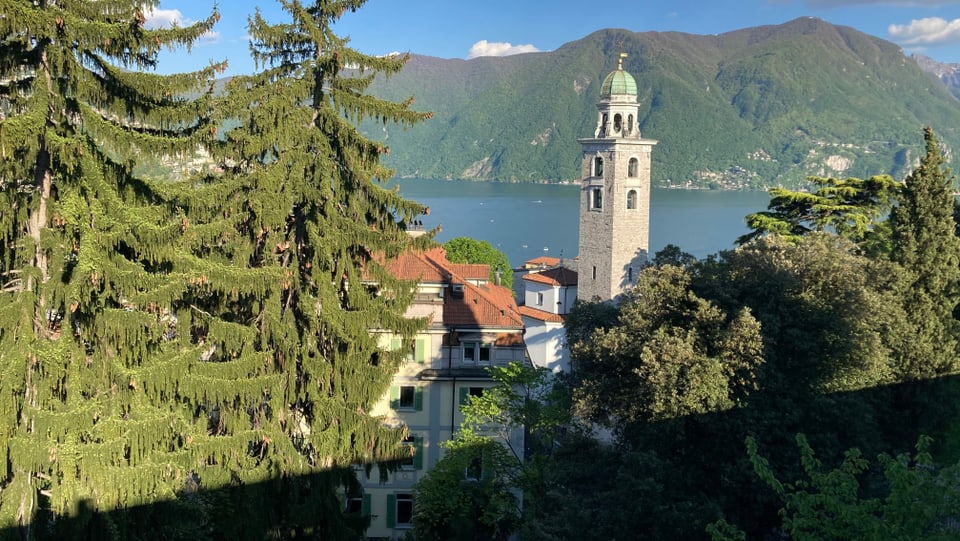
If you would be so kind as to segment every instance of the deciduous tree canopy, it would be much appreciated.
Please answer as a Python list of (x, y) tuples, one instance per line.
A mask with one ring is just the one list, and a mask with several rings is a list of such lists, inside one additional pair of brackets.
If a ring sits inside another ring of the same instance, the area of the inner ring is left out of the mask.
[(495, 248), (488, 241), (481, 241), (466, 237), (458, 237), (448, 241), (444, 244), (448, 260), (455, 263), (487, 264), (490, 268), (490, 278), (492, 282), (498, 279), (504, 287), (511, 288), (513, 283), (513, 273), (510, 262), (505, 253)]

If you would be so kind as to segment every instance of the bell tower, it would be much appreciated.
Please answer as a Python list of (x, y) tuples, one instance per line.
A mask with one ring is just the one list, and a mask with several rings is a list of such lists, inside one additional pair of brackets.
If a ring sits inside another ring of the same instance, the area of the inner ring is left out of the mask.
[(621, 53), (616, 70), (607, 75), (602, 84), (598, 104), (598, 121), (593, 137), (577, 139), (582, 147), (579, 229), (578, 300), (611, 300), (627, 290), (635, 281), (638, 273), (648, 257), (649, 239), (651, 152), (657, 141), (641, 137), (638, 122), (637, 84), (633, 77), (621, 67), (626, 53)]

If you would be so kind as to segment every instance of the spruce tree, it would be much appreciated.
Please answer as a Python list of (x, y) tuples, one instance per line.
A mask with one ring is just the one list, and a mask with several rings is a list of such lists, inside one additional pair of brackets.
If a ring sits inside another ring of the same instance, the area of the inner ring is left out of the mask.
[(211, 151), (224, 172), (185, 184), (177, 201), (184, 214), (184, 249), (194, 257), (193, 296), (177, 310), (181, 326), (188, 326), (196, 344), (203, 346), (202, 362), (186, 368), (188, 382), (180, 381), (176, 388), (210, 425), (210, 435), (203, 439), (219, 451), (209, 456), (219, 466), (198, 474), (204, 486), (232, 486), (231, 514), (214, 519), (223, 538), (251, 537), (251, 531), (278, 536), (312, 536), (325, 539), (362, 538), (363, 517), (343, 516), (342, 496), (357, 487), (350, 465), (402, 459), (404, 434), (368, 414), (383, 394), (405, 353), (383, 349), (383, 333), (409, 338), (424, 322), (403, 317), (415, 288), (388, 275), (381, 263), (404, 250), (430, 242), (429, 234), (415, 241), (404, 229), (424, 208), (382, 185), (393, 173), (379, 163), (387, 148), (358, 131), (361, 120), (410, 124), (429, 116), (412, 110), (409, 104), (384, 101), (363, 93), (376, 74), (388, 75), (401, 69), (405, 57), (373, 57), (354, 50), (331, 27), (346, 12), (358, 9), (364, 1), (322, 1), (312, 2), (282, 1), (286, 22), (270, 23), (257, 11), (248, 21), (256, 73), (231, 79), (216, 107), (219, 116), (237, 126), (220, 134), (222, 142)]
[[(170, 156), (189, 153), (211, 138), (208, 97), (217, 65), (188, 75), (162, 76), (151, 73), (161, 47), (187, 47), (213, 26), (218, 14), (186, 28), (147, 30), (145, 14), (157, 1), (59, 2), (44, 0), (0, 0), (0, 343), (0, 532), (28, 539), (56, 538), (86, 530), (94, 514), (163, 499), (173, 499), (188, 483), (195, 465), (185, 453), (192, 438), (205, 434), (189, 404), (177, 399), (176, 377), (184, 372), (182, 360), (199, 349), (177, 323), (174, 307), (185, 290), (177, 241), (184, 227), (163, 186), (132, 174), (137, 156)], [(98, 519), (104, 537), (122, 535), (124, 517), (104, 514)]]
[(925, 153), (916, 169), (907, 177), (898, 202), (891, 214), (892, 242), (891, 259), (902, 267), (902, 296), (907, 318), (903, 323), (904, 333), (896, 346), (896, 370), (901, 380), (923, 379), (956, 371), (958, 367), (958, 326), (954, 314), (960, 299), (960, 239), (955, 235), (956, 227), (953, 216), (954, 200), (951, 172), (943, 166), (944, 160), (938, 141), (932, 129), (928, 127), (924, 129)]

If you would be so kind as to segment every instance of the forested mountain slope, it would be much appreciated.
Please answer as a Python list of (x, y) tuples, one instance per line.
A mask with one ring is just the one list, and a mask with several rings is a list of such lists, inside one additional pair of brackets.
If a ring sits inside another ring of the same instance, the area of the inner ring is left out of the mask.
[(415, 96), (417, 109), (436, 113), (432, 120), (406, 130), (367, 124), (368, 135), (386, 141), (392, 150), (387, 162), (401, 176), (432, 178), (467, 178), (516, 182), (574, 180), (579, 175), (579, 138), (593, 133), (600, 83), (622, 51), (629, 54), (623, 65), (638, 81), (643, 136), (660, 140), (654, 151), (654, 184), (761, 188), (773, 185), (794, 186), (809, 175), (860, 176), (888, 173), (901, 180), (919, 156), (916, 132), (927, 124), (933, 127), (950, 150), (960, 145), (960, 104), (934, 75), (925, 72), (893, 43), (814, 18), (800, 18), (781, 25), (750, 28), (714, 36), (664, 32), (634, 32), (617, 29), (602, 30), (550, 52), (466, 60), (413, 56), (402, 72), (374, 84), (372, 92), (391, 101)]

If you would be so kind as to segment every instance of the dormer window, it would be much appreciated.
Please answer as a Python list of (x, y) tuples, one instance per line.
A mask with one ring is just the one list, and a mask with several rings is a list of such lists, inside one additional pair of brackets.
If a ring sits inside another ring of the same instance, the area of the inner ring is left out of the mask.
[(486, 365), (490, 363), (492, 358), (492, 345), (478, 342), (468, 342), (463, 344), (463, 363)]

